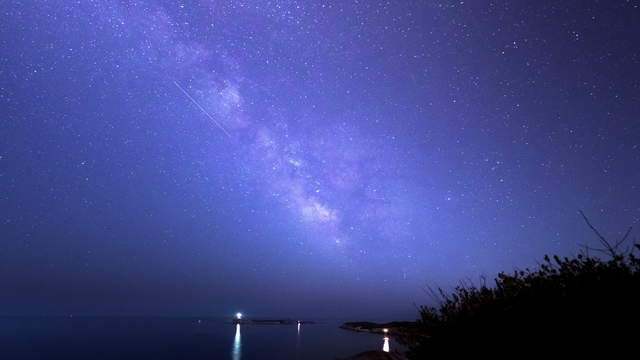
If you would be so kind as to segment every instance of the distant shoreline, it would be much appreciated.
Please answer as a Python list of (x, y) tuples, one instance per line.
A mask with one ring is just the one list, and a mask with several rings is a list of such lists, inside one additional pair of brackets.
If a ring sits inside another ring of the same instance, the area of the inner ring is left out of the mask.
[(407, 331), (416, 326), (416, 322), (404, 321), (396, 321), (392, 322), (383, 323), (365, 322), (345, 322), (339, 328), (351, 331), (360, 332), (364, 332), (378, 334), (385, 334), (389, 335), (407, 332)]
[(281, 325), (314, 324), (314, 321), (303, 320), (281, 319), (233, 319), (232, 322), (233, 324), (248, 325)]

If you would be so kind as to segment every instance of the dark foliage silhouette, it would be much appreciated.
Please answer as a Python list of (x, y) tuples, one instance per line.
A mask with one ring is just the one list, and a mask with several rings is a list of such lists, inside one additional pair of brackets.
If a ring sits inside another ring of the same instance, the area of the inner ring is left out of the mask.
[[(548, 256), (534, 269), (517, 270), (511, 274), (500, 273), (495, 280), (495, 286), (481, 285), (463, 285), (456, 287), (452, 293), (429, 290), (441, 300), (438, 307), (420, 306), (420, 317), (416, 330), (405, 338), (409, 349), (407, 356), (411, 359), (441, 358), (464, 353), (492, 355), (507, 354), (521, 356), (532, 353), (558, 354), (558, 352), (585, 353), (605, 352), (612, 354), (635, 349), (640, 326), (640, 260), (634, 253), (640, 246), (636, 243), (623, 252), (619, 250), (631, 232), (631, 227), (620, 241), (611, 244), (604, 238), (581, 212), (586, 223), (596, 234), (601, 244), (599, 248), (586, 247), (582, 253), (573, 258)], [(591, 256), (595, 252), (604, 253), (602, 257)]]

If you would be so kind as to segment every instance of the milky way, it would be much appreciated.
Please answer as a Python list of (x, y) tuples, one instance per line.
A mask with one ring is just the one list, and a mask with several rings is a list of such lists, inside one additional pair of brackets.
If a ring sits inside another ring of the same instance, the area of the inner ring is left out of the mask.
[[(247, 114), (246, 103), (252, 101), (243, 95), (242, 88), (250, 80), (244, 76), (237, 60), (232, 55), (210, 52), (205, 44), (180, 40), (177, 34), (181, 25), (169, 16), (162, 7), (139, 3), (120, 10), (128, 16), (127, 20), (145, 25), (141, 31), (155, 48), (140, 49), (143, 54), (152, 51), (178, 58), (178, 64), (163, 64), (167, 60), (158, 60), (169, 74), (175, 74), (177, 68), (189, 91), (196, 93), (199, 100), (194, 100), (184, 88), (176, 82), (178, 87), (223, 133), (231, 138), (227, 145), (248, 156), (237, 161), (260, 183), (259, 190), (277, 199), (279, 204), (288, 209), (294, 218), (305, 225), (318, 241), (327, 242), (338, 250), (350, 247), (350, 251), (366, 251), (351, 242), (352, 238), (362, 238), (362, 234), (376, 234), (375, 238), (382, 241), (399, 241), (403, 239), (402, 225), (412, 223), (411, 215), (406, 208), (408, 203), (407, 194), (401, 194), (407, 185), (393, 179), (398, 176), (397, 155), (386, 143), (389, 139), (374, 139), (351, 124), (362, 120), (353, 118), (340, 121), (320, 117), (313, 123), (290, 131), (293, 121), (266, 115), (256, 120)], [(223, 137), (214, 141), (228, 143)], [(200, 103), (206, 104), (207, 109), (202, 108)], [(190, 114), (197, 118), (197, 111)], [(208, 112), (215, 114), (215, 120)], [(226, 128), (234, 134), (230, 136)]]

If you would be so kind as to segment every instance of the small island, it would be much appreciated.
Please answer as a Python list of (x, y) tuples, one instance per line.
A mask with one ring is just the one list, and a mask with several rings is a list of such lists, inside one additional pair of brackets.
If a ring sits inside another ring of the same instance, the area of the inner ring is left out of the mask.
[(365, 322), (346, 322), (339, 327), (342, 329), (359, 332), (365, 332), (378, 334), (382, 334), (403, 333), (416, 326), (416, 322), (404, 321), (396, 321), (392, 322), (383, 323)]

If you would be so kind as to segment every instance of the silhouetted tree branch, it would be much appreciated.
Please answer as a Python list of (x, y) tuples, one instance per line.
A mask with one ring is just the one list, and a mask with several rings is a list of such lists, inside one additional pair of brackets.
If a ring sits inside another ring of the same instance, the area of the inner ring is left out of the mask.
[(614, 257), (619, 256), (617, 249), (620, 244), (626, 239), (631, 230), (631, 226), (621, 241), (612, 246), (600, 232), (592, 225), (590, 221), (581, 209), (579, 212), (587, 225), (597, 236), (599, 240), (604, 247), (606, 251), (601, 251), (602, 249), (591, 248), (591, 250), (605, 252)]
[[(546, 255), (536, 268), (517, 269), (511, 274), (502, 272), (497, 275), (494, 286), (485, 286), (484, 280), (479, 287), (463, 280), (451, 293), (446, 293), (440, 288), (426, 288), (432, 298), (440, 300), (437, 306), (420, 306), (420, 318), (412, 331), (408, 332), (405, 341), (409, 348), (408, 359), (448, 358), (463, 354), (473, 348), (476, 355), (517, 354), (510, 349), (538, 349), (547, 354), (558, 349), (577, 351), (587, 344), (592, 348), (613, 352), (627, 350), (619, 344), (635, 341), (640, 319), (640, 259), (633, 251), (640, 250), (640, 245), (633, 241), (630, 251), (619, 252), (620, 246), (630, 239), (632, 227), (628, 228), (621, 239), (612, 244), (593, 225), (583, 212), (579, 211), (586, 224), (597, 236), (602, 247), (593, 247), (583, 244), (584, 252), (572, 258)], [(601, 253), (612, 256), (591, 257), (590, 252)]]

